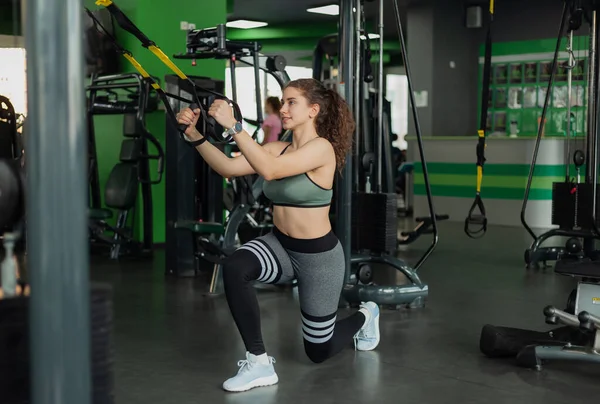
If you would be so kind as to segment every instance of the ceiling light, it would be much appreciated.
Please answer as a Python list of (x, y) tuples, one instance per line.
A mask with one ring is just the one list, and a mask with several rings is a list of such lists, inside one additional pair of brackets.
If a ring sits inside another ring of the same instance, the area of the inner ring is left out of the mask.
[(234, 21), (230, 21), (226, 23), (226, 26), (230, 28), (248, 29), (255, 28), (263, 27), (268, 25), (268, 23), (264, 22), (257, 21), (243, 20), (236, 20)]
[(339, 5), (337, 4), (334, 4), (325, 6), (320, 7), (312, 8), (307, 9), (307, 12), (314, 13), (324, 14), (329, 15), (339, 15)]
[[(369, 39), (376, 39), (380, 38), (380, 35), (378, 34), (373, 33), (369, 33), (368, 36)], [(361, 35), (360, 38), (362, 40), (366, 40), (366, 37), (363, 35)]]

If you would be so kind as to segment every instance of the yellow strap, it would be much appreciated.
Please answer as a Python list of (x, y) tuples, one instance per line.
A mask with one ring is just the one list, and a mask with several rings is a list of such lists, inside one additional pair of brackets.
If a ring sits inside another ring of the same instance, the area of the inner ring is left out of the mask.
[(107, 7), (111, 5), (113, 2), (110, 0), (96, 0), (96, 5)]
[(483, 130), (478, 130), (478, 135), (480, 138), (484, 138), (485, 136), (485, 131)]
[(479, 195), (481, 188), (483, 173), (483, 169), (481, 166), (477, 166), (477, 178), (476, 191)]
[(130, 55), (126, 54), (122, 55), (128, 60), (141, 75), (145, 78), (149, 78), (150, 76), (140, 64)]
[[(145, 69), (132, 56), (128, 54), (123, 54), (123, 55), (144, 78), (151, 78)], [(152, 81), (151, 85), (154, 89), (159, 90), (160, 86), (152, 79), (151, 79)]]
[(151, 46), (147, 48), (158, 57), (160, 58), (162, 62), (166, 65), (182, 79), (186, 80), (188, 78), (159, 48), (155, 46)]
[(494, 0), (490, 0), (490, 13), (493, 14), (494, 14)]

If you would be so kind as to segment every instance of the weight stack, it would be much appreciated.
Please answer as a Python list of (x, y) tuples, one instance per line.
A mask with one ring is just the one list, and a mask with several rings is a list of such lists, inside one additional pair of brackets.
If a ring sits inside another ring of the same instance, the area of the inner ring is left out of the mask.
[[(573, 229), (576, 223), (579, 228), (590, 230), (593, 228), (592, 223), (592, 208), (593, 184), (582, 183), (578, 184), (573, 184), (565, 182), (554, 182), (552, 192), (552, 223), (559, 226), (562, 229)], [(600, 218), (598, 214), (599, 206), (597, 206), (596, 218)], [(575, 222), (575, 213), (577, 209), (577, 222)], [(576, 187), (578, 192), (573, 192)], [(597, 190), (600, 191), (600, 185)]]
[(362, 251), (367, 250), (373, 253), (388, 254), (392, 254), (396, 251), (398, 242), (397, 237), (398, 228), (397, 217), (397, 194), (393, 193), (353, 193), (352, 204), (352, 224), (351, 243), (353, 251)]
[[(2, 404), (27, 404), (31, 402), (30, 395), (30, 376), (29, 321), (29, 297), (16, 298), (0, 300), (0, 392)], [(92, 404), (115, 404), (113, 367), (114, 363), (114, 348), (112, 335), (113, 329), (113, 315), (112, 292), (109, 286), (93, 285), (91, 291), (91, 321)]]

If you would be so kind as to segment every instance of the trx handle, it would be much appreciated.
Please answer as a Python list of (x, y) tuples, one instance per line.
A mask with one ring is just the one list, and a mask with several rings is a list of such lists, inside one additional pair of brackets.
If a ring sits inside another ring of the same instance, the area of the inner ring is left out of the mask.
[[(477, 156), (477, 171), (476, 196), (465, 221), (464, 230), (467, 235), (471, 238), (479, 238), (484, 236), (487, 230), (487, 220), (485, 207), (480, 195), (483, 176), (483, 166), (486, 160), (484, 152), (485, 150), (485, 131), (481, 130), (478, 132), (479, 136), (476, 150)], [(475, 229), (472, 228), (476, 225)]]
[[(478, 193), (472, 205), (467, 218), (465, 221), (464, 230), (469, 237), (474, 239), (483, 237), (487, 230), (487, 219), (484, 205), (481, 198)], [(476, 214), (477, 207), (479, 210), (479, 214)], [(477, 226), (474, 230), (473, 226)]]
[[(233, 139), (231, 135), (224, 136), (224, 133), (222, 139), (217, 136), (215, 130), (214, 132), (214, 127), (218, 125), (218, 124), (214, 118), (209, 116), (205, 118), (207, 125), (212, 126), (213, 130), (208, 132), (216, 135), (212, 136), (217, 142), (224, 140), (227, 142), (231, 142)], [(231, 101), (225, 97), (221, 97), (233, 108), (234, 117), (236, 121), (241, 122), (243, 118), (239, 105)], [(189, 125), (178, 123), (178, 129), (182, 134), (188, 129)], [(193, 103), (188, 106), (193, 111), (196, 109), (200, 109), (202, 113), (203, 109), (196, 103)]]
[[(488, 27), (486, 36), (484, 66), (483, 71), (483, 85), (482, 92), (480, 124), (478, 132), (478, 142), (476, 148), (476, 165), (477, 169), (476, 194), (474, 201), (465, 220), (464, 232), (471, 238), (479, 238), (484, 236), (487, 230), (487, 221), (486, 212), (481, 195), (481, 187), (483, 179), (483, 170), (486, 160), (485, 156), (486, 140), (487, 119), (489, 104), (491, 74), (492, 44), (492, 26), (494, 11), (494, 0), (490, 0), (489, 6), (488, 23)], [(476, 230), (471, 229), (473, 224), (478, 226)]]
[[(178, 126), (178, 130), (183, 133), (184, 132), (188, 129), (189, 125), (183, 123), (179, 123)], [(194, 103), (193, 103), (189, 105), (189, 108), (193, 111), (200, 108), (198, 104)]]

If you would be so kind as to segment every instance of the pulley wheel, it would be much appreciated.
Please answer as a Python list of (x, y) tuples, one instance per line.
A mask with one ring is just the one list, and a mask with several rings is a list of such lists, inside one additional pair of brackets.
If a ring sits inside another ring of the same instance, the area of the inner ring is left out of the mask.
[(577, 238), (569, 238), (566, 243), (566, 250), (571, 254), (577, 254), (581, 252), (582, 248), (581, 241)]
[(369, 284), (372, 282), (373, 276), (373, 272), (370, 266), (366, 264), (362, 264), (361, 266), (360, 264), (357, 274), (358, 280), (363, 284)]
[(363, 169), (366, 170), (370, 170), (372, 165), (375, 163), (375, 154), (372, 152), (368, 152), (363, 155), (362, 161)]
[(581, 167), (585, 162), (585, 155), (583, 151), (581, 150), (576, 150), (573, 156), (573, 161), (576, 167)]
[(287, 65), (286, 59), (282, 56), (281, 55), (277, 55), (267, 59), (267, 68), (272, 71), (276, 71), (283, 72), (285, 69)]

